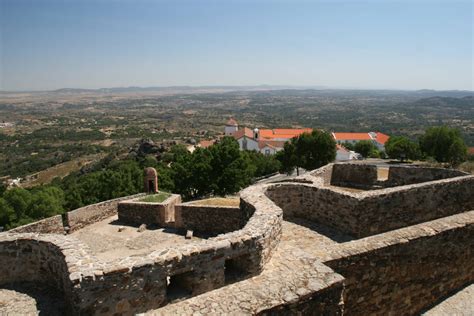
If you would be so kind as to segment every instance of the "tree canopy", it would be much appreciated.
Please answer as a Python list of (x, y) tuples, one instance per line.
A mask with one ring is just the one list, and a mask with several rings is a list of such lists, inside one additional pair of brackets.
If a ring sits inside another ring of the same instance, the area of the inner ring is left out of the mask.
[(421, 136), (419, 140), (420, 148), (425, 156), (434, 158), (438, 162), (450, 163), (452, 165), (456, 165), (463, 161), (465, 161), (467, 157), (467, 147), (464, 142), (458, 129), (442, 126), (438, 127), (432, 127), (427, 129), (424, 135)]
[(289, 173), (296, 168), (303, 168), (307, 170), (315, 169), (335, 160), (336, 154), (336, 144), (333, 138), (329, 133), (317, 130), (314, 130), (310, 133), (304, 133), (292, 139), (284, 145), (284, 149), (277, 154), (277, 158), (281, 163), (281, 171)]
[(391, 136), (385, 144), (385, 151), (389, 158), (395, 159), (399, 159), (402, 161), (405, 159), (409, 159), (413, 160), (419, 158), (419, 149), (418, 144), (403, 136)]
[(360, 154), (365, 158), (372, 156), (374, 156), (374, 152), (378, 151), (377, 150), (377, 149), (373, 142), (369, 140), (361, 140), (354, 145), (354, 151), (355, 151)]

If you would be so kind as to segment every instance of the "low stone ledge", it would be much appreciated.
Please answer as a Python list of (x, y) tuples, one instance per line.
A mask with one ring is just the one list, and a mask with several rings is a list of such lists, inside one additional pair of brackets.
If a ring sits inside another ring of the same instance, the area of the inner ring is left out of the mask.
[(239, 207), (224, 206), (206, 205), (196, 205), (191, 202), (175, 205), (176, 228), (185, 228), (183, 229), (213, 234), (222, 234), (240, 229), (245, 225), (248, 218)]
[(56, 234), (64, 234), (65, 232), (61, 215), (58, 215), (43, 219), (33, 223), (25, 225), (12, 229), (7, 232), (11, 233), (33, 233)]
[(145, 193), (140, 193), (135, 195), (117, 198), (90, 205), (70, 211), (71, 212), (66, 213), (66, 221), (69, 228), (69, 232), (73, 232), (78, 230), (84, 227), (107, 218), (117, 214), (117, 206), (120, 201), (141, 197), (145, 195)]

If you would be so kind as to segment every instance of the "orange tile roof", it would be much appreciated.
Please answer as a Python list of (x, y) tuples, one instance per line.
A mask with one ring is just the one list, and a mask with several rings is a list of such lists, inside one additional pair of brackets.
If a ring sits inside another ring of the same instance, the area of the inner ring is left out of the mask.
[(343, 141), (344, 140), (372, 140), (371, 135), (370, 137), (369, 133), (333, 133), (335, 140), (339, 141), (339, 140)]
[(349, 150), (343, 146), (338, 144), (336, 144), (336, 146), (337, 150), (341, 150), (347, 152), (349, 152)]
[(245, 135), (246, 136), (249, 138), (253, 138), (253, 131), (250, 129), (246, 127), (242, 128), (244, 129), (240, 129), (232, 134), (232, 135), (235, 139), (239, 139)]
[(387, 135), (379, 132), (377, 132), (376, 135), (376, 141), (381, 144), (383, 145), (384, 144), (387, 142), (390, 136)]
[(468, 154), (473, 154), (474, 156), (474, 147), (468, 147)]
[(259, 131), (260, 137), (260, 138), (267, 139), (290, 139), (294, 137), (298, 136), (306, 132), (311, 134), (312, 130), (311, 128), (305, 128), (303, 129), (263, 129)]
[(269, 147), (277, 149), (279, 148), (283, 148), (285, 143), (285, 141), (280, 141), (264, 140), (260, 140), (258, 143), (260, 149), (264, 148), (265, 146), (269, 146)]
[(229, 118), (229, 119), (226, 124), (228, 126), (238, 126), (238, 124), (236, 120), (232, 118)]
[(203, 148), (207, 148), (215, 143), (215, 140), (203, 140), (199, 142), (199, 146)]

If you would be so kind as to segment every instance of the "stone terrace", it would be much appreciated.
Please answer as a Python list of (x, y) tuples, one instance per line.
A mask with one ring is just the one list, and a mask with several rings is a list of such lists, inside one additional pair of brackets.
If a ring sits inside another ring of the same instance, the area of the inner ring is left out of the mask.
[[(199, 243), (202, 239), (194, 236), (192, 239), (185, 239), (184, 234), (173, 228), (159, 228), (159, 227), (147, 229), (142, 232), (138, 232), (138, 227), (124, 224), (117, 221), (118, 217), (116, 215), (83, 228), (70, 235), (87, 244), (95, 256), (101, 260), (107, 262), (126, 257), (135, 257), (147, 255), (153, 252), (183, 245)], [(119, 233), (119, 228), (123, 229)]]

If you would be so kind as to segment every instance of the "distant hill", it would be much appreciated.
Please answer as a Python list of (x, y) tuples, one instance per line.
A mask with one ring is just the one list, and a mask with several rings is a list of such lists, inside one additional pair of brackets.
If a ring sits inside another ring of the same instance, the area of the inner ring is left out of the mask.
[(440, 107), (452, 107), (450, 106), (461, 107), (474, 108), (474, 95), (470, 95), (459, 98), (449, 97), (441, 97), (439, 96), (420, 99), (413, 103), (415, 106)]

